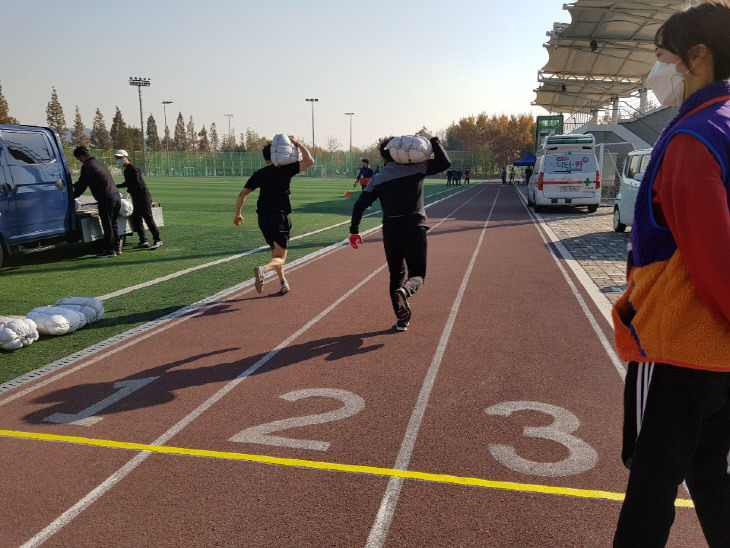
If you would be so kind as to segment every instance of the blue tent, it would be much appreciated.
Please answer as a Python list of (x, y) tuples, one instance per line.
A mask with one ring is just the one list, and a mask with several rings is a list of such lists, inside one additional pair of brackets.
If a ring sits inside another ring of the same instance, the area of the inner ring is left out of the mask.
[(512, 165), (516, 166), (533, 166), (536, 162), (536, 158), (534, 154), (529, 153), (517, 161)]

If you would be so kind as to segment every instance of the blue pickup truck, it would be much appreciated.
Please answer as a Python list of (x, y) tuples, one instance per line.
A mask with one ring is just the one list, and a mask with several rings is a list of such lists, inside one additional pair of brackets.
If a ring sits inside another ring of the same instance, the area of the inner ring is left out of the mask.
[[(5, 264), (11, 255), (37, 252), (52, 248), (57, 242), (92, 241), (102, 238), (101, 227), (94, 203), (79, 207), (73, 197), (72, 179), (59, 136), (55, 130), (46, 127), (6, 125), (0, 125), (0, 267)], [(132, 233), (127, 217), (120, 217), (118, 223), (120, 236)], [(152, 209), (157, 224), (162, 227), (162, 212), (160, 207)]]

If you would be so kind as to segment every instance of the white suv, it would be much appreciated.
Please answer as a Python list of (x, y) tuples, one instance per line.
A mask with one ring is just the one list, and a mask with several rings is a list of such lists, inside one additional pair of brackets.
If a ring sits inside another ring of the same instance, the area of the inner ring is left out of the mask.
[(645, 172), (650, 159), (652, 149), (641, 149), (629, 153), (622, 173), (619, 192), (616, 197), (613, 216), (613, 227), (616, 232), (624, 232), (627, 226), (632, 225), (636, 198), (639, 186)]
[(546, 137), (542, 153), (537, 157), (534, 172), (529, 181), (527, 191), (528, 205), (534, 207), (536, 212), (541, 210), (546, 206), (560, 206), (564, 205), (587, 206), (589, 212), (595, 212), (600, 204), (601, 198), (601, 189), (600, 172), (595, 152), (595, 138), (592, 134), (578, 135), (552, 135)]

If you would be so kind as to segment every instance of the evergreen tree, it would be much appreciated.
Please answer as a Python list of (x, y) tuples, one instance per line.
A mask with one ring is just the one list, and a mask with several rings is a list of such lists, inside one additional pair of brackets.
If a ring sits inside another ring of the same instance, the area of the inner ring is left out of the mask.
[(215, 122), (210, 124), (209, 134), (209, 138), (211, 150), (215, 151), (220, 148), (220, 142)]
[(122, 149), (126, 147), (128, 143), (127, 128), (126, 124), (123, 119), (122, 113), (117, 105), (110, 130), (110, 135), (113, 147), (116, 149)]
[(196, 150), (196, 146), (197, 142), (195, 128), (192, 115), (190, 118), (186, 128), (186, 137), (188, 146), (187, 150), (191, 150), (192, 151)]
[(200, 137), (199, 142), (199, 148), (200, 152), (206, 152), (210, 151), (210, 145), (208, 137), (208, 132), (203, 124), (202, 130), (197, 134)]
[(154, 118), (151, 113), (147, 120), (146, 135), (146, 145), (148, 150), (158, 151), (162, 149), (158, 133), (158, 129)]
[(164, 135), (163, 146), (166, 151), (170, 150), (171, 141), (171, 137), (169, 127), (165, 127)]
[(75, 110), (74, 129), (71, 136), (71, 143), (75, 146), (89, 146), (90, 142), (86, 135), (84, 125), (82, 121), (80, 111), (78, 106), (76, 106)]
[(226, 152), (230, 152), (236, 150), (236, 142), (235, 138), (231, 135), (223, 135), (221, 142), (221, 150)]
[(142, 130), (134, 126), (127, 126), (123, 134), (123, 144), (122, 148), (128, 151), (137, 150), (142, 150)]
[(90, 137), (90, 146), (93, 148), (108, 150), (112, 148), (112, 144), (110, 135), (105, 125), (105, 122), (102, 114), (97, 107), (95, 114)]
[(244, 138), (242, 133), (242, 141), (246, 140), (245, 141), (245, 150), (252, 152), (261, 152), (263, 148), (269, 141), (266, 137), (261, 136), (250, 128), (248, 127)]
[(187, 141), (186, 137), (185, 126), (183, 118), (181, 112), (179, 112), (176, 123), (174, 133), (174, 140), (175, 150), (180, 151), (187, 149), (186, 141)]
[(2, 87), (0, 84), (0, 124), (13, 124), (17, 125), (19, 123), (17, 119), (11, 116), (10, 117), (8, 104), (2, 92)]
[(46, 118), (48, 126), (56, 130), (59, 134), (61, 136), (62, 142), (65, 142), (64, 135), (66, 128), (66, 122), (62, 107), (59, 101), (55, 87), (52, 87), (52, 94), (51, 99), (47, 105), (46, 114)]

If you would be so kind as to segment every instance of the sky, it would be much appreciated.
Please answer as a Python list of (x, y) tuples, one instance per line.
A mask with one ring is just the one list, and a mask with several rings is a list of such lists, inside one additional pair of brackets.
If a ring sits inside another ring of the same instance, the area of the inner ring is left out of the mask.
[(127, 123), (139, 127), (138, 88), (129, 85), (129, 77), (150, 77), (151, 86), (142, 88), (144, 120), (152, 113), (162, 134), (164, 123), (162, 100), (174, 101), (166, 107), (167, 124), (173, 128), (179, 111), (186, 123), (192, 115), (196, 130), (215, 122), (220, 135), (228, 132), (228, 122), (236, 135), (250, 128), (265, 137), (287, 132), (312, 142), (312, 105), (304, 99), (319, 98), (314, 105), (314, 143), (323, 147), (332, 136), (346, 149), (349, 145), (350, 118), (344, 112), (352, 112), (352, 146), (364, 148), (386, 135), (411, 134), (424, 126), (435, 132), (466, 116), (480, 114), (546, 114), (544, 108), (533, 106), (538, 72), (549, 60), (544, 45), (553, 22), (570, 22), (570, 14), (562, 8), (564, 0), (363, 0), (253, 1), (127, 0), (120, 2), (81, 0), (31, 0), (5, 3), (3, 10), (2, 54), (0, 58), (0, 84), (12, 115), (24, 124), (46, 125), (45, 109), (55, 86), (68, 126), (72, 126), (77, 104), (86, 127), (91, 127), (95, 109), (100, 108), (109, 129), (117, 105)]

